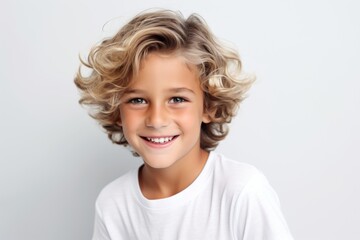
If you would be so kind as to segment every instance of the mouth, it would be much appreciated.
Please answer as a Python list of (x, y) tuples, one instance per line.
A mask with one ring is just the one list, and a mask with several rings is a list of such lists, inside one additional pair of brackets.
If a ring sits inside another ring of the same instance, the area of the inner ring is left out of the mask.
[(147, 141), (148, 142), (155, 144), (159, 144), (159, 145), (168, 143), (175, 140), (179, 135), (176, 135), (172, 136), (156, 137), (140, 137), (143, 139)]

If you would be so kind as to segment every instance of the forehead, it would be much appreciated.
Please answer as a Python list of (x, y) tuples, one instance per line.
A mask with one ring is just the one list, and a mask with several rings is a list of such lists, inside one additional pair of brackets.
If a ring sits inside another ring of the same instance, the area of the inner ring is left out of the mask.
[(200, 83), (196, 67), (188, 63), (185, 58), (178, 54), (173, 54), (157, 53), (149, 53), (141, 62), (140, 67), (136, 74), (131, 77), (129, 88), (147, 87), (151, 88), (158, 87), (162, 87), (166, 86), (174, 88), (181, 88), (185, 86), (188, 87), (195, 88), (199, 87)]
[(186, 52), (183, 51), (185, 50), (177, 50), (170, 52), (172, 51), (167, 52), (157, 51), (151, 52), (149, 53), (142, 59), (141, 60), (138, 72), (146, 67), (146, 65), (159, 63), (157, 64), (162, 64), (166, 63), (174, 65), (176, 64), (180, 66), (180, 65), (184, 65), (181, 67), (187, 67), (189, 71), (193, 72), (194, 73), (198, 73), (198, 70), (196, 66), (188, 60), (186, 56)]

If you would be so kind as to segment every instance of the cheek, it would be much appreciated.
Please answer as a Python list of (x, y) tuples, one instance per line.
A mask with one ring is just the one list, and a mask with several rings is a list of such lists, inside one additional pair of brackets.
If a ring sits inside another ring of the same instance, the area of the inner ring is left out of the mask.
[(124, 130), (133, 128), (136, 124), (137, 120), (138, 122), (140, 118), (132, 111), (129, 111), (125, 109), (120, 108), (120, 112), (121, 124)]
[(194, 129), (194, 127), (199, 127), (202, 121), (202, 111), (198, 109), (194, 108), (192, 109), (186, 109), (180, 112), (177, 112), (177, 113), (174, 118), (178, 123), (182, 125), (183, 128), (188, 129)]

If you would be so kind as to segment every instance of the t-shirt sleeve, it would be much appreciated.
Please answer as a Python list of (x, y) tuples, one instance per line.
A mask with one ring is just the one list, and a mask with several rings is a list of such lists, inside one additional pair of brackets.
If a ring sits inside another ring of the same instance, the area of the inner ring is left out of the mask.
[(101, 212), (98, 206), (98, 201), (96, 204), (95, 211), (95, 215), (94, 228), (92, 240), (111, 240), (111, 239), (102, 218)]
[(238, 199), (237, 210), (238, 219), (236, 228), (237, 230), (237, 239), (248, 240), (294, 240), (289, 230), (286, 222), (281, 211), (280, 204), (277, 194), (270, 185), (264, 175), (259, 172), (254, 175), (245, 186)]

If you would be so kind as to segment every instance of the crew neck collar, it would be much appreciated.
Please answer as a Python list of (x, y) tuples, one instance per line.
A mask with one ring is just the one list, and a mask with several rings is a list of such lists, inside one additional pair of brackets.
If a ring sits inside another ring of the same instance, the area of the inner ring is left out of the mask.
[(214, 159), (214, 153), (215, 152), (211, 151), (205, 164), (202, 170), (195, 180), (186, 188), (180, 192), (172, 196), (165, 198), (151, 200), (146, 198), (142, 193), (140, 188), (138, 179), (139, 169), (134, 169), (132, 174), (134, 186), (133, 187), (135, 196), (139, 203), (141, 205), (146, 208), (156, 210), (166, 209), (183, 205), (195, 198), (201, 191), (201, 190), (205, 188), (207, 182), (213, 171)]

